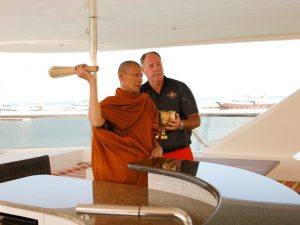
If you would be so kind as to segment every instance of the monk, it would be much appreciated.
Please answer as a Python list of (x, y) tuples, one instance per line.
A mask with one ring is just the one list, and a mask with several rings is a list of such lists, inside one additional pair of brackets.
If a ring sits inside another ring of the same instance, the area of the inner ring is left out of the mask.
[(80, 64), (75, 67), (77, 75), (89, 82), (90, 91), (89, 104), (89, 120), (91, 124), (93, 133), (92, 142), (92, 164), (94, 180), (133, 184), (147, 186), (147, 177), (146, 173), (127, 169), (127, 163), (134, 162), (150, 158), (161, 157), (163, 152), (161, 147), (158, 143), (156, 137), (159, 132), (158, 113), (155, 105), (148, 94), (138, 92), (140, 91), (142, 80), (142, 71), (140, 66), (137, 62), (131, 61), (125, 61), (119, 66), (118, 73), (120, 84), (120, 88), (116, 89), (115, 96), (108, 97), (99, 103), (97, 95), (96, 78), (91, 73), (87, 72), (85, 64)]

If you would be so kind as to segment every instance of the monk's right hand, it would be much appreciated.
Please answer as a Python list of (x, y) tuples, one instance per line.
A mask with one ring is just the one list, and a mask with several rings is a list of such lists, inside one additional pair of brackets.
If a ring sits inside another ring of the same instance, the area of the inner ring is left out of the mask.
[(156, 158), (161, 158), (163, 155), (163, 151), (160, 145), (159, 145), (154, 148), (153, 149), (149, 158), (149, 159)]

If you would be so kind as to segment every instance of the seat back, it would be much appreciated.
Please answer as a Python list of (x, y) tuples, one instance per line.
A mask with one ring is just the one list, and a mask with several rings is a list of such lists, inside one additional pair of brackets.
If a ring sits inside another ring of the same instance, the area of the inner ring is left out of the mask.
[(25, 177), (33, 175), (46, 174), (51, 174), (50, 161), (48, 154), (43, 156), (15, 161), (2, 164), (0, 164), (0, 183)]

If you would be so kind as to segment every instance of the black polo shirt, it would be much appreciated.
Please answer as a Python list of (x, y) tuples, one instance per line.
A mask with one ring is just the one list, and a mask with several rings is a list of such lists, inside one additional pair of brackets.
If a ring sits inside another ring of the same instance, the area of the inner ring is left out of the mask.
[[(194, 97), (191, 91), (188, 86), (184, 83), (180, 81), (165, 77), (164, 78), (164, 83), (160, 94), (158, 94), (153, 90), (148, 82), (144, 83), (141, 88), (141, 92), (148, 93), (158, 109), (159, 110), (174, 110), (179, 114), (181, 119), (186, 119), (188, 115), (198, 113), (197, 105)], [(168, 139), (163, 140), (159, 139), (159, 142), (163, 149), (164, 153), (173, 151), (183, 147), (189, 146), (191, 143), (191, 130), (177, 130), (175, 131), (166, 131)]]

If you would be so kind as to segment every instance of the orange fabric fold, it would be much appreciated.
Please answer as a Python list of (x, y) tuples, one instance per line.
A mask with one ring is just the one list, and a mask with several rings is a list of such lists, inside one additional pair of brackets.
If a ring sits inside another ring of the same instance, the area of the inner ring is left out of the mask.
[(153, 102), (147, 94), (132, 93), (126, 92), (117, 88), (116, 96), (112, 96), (105, 99), (100, 103), (101, 110), (103, 118), (113, 126), (112, 130), (108, 130), (101, 128), (93, 128), (92, 149), (92, 163), (94, 179), (96, 180), (116, 182), (131, 184), (147, 185), (147, 177), (145, 173), (127, 169), (127, 163), (143, 160), (148, 158), (157, 142), (155, 137), (158, 133), (158, 119), (157, 110)]

